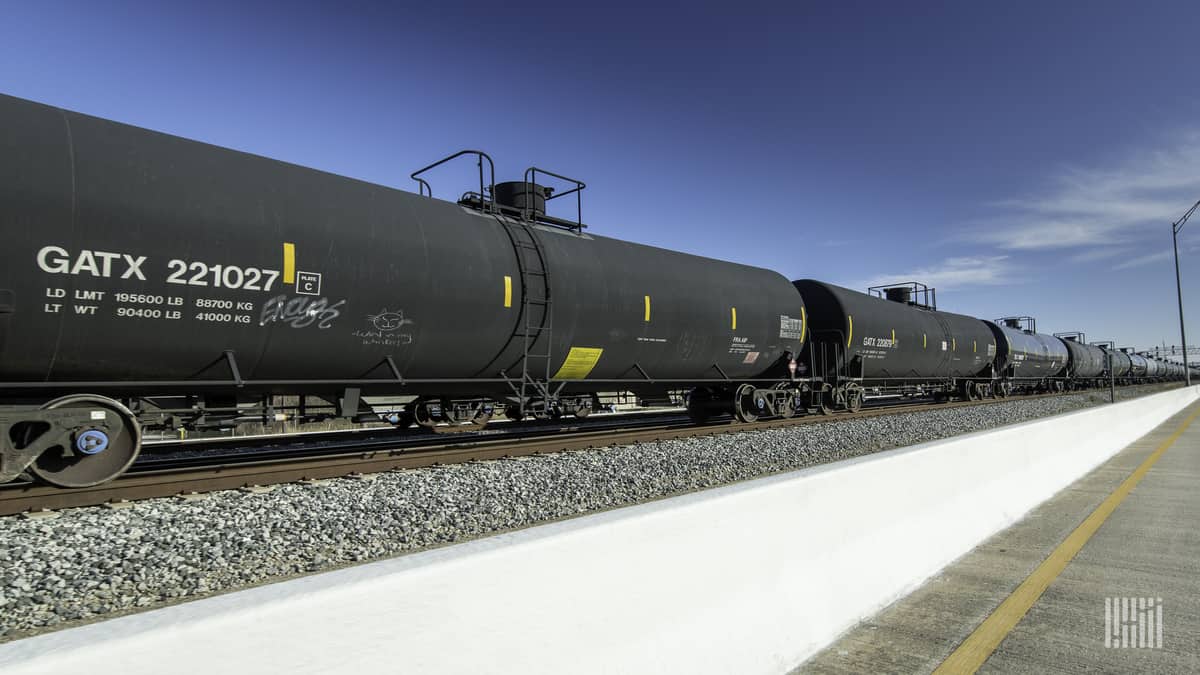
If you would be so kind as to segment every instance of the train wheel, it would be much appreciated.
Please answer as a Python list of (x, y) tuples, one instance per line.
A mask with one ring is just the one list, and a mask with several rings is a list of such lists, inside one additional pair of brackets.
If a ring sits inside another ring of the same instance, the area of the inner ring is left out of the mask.
[(415, 422), (419, 425), (428, 428), (432, 428), (436, 426), (438, 420), (435, 418), (441, 414), (435, 415), (430, 406), (431, 401), (422, 399), (415, 401), (412, 410)]
[(832, 415), (835, 409), (832, 390), (828, 388), (824, 388), (818, 395), (819, 396), (818, 411), (821, 415)]
[(141, 449), (141, 430), (134, 414), (118, 402), (101, 396), (75, 395), (59, 398), (44, 405), (42, 409), (73, 408), (103, 409), (107, 414), (116, 416), (120, 424), (119, 432), (109, 434), (97, 429), (83, 430), (70, 436), (74, 448), (50, 448), (37, 458), (30, 468), (35, 475), (48, 483), (65, 488), (89, 487), (107, 482), (122, 474), (136, 459)]
[(524, 415), (522, 415), (521, 408), (518, 404), (510, 404), (505, 407), (505, 416), (510, 420), (515, 421), (519, 421), (523, 419)]
[(756, 402), (756, 388), (750, 384), (742, 384), (736, 391), (734, 397), (734, 407), (735, 415), (739, 421), (749, 423), (758, 420), (758, 408)]
[(1007, 382), (1002, 382), (997, 384), (997, 390), (998, 394), (1001, 399), (1008, 398), (1011, 393), (1011, 383)]

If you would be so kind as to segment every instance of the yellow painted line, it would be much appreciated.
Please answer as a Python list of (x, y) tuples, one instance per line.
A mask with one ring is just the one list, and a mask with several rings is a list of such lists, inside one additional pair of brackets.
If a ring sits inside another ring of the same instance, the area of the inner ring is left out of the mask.
[(892, 341), (892, 346), (894, 347), (896, 343), (895, 329), (892, 329), (891, 333)]
[(512, 276), (504, 275), (504, 308), (512, 308)]
[(649, 295), (644, 295), (644, 321), (649, 323), (651, 314), (651, 300)]
[(853, 332), (853, 321), (851, 315), (847, 315), (848, 329), (847, 349), (849, 349), (852, 342)]
[(1197, 409), (1164, 441), (1040, 564), (996, 610), (984, 620), (933, 673), (939, 674), (976, 672), (1058, 576), (1166, 451), (1174, 443), (1200, 414)]
[(737, 316), (736, 307), (731, 307), (731, 329), (736, 331), (737, 325)]
[(952, 351), (956, 351), (956, 338), (953, 338), (952, 336)]
[(977, 341), (974, 341), (973, 339), (973, 353), (977, 353)]
[(801, 312), (802, 328), (800, 336), (800, 341), (802, 345), (805, 337), (806, 327), (806, 312), (805, 307), (801, 306)]
[(283, 245), (284, 262), (283, 267), (283, 284), (294, 284), (295, 280), (295, 247), (294, 243), (286, 242)]
[(928, 347), (927, 346), (927, 334), (923, 334), (923, 349)]

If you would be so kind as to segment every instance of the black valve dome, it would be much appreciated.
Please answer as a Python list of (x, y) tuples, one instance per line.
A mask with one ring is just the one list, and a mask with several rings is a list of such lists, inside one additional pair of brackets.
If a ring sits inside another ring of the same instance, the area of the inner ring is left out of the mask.
[(499, 182), (495, 186), (495, 200), (499, 205), (522, 210), (531, 209), (537, 214), (546, 215), (546, 201), (552, 192), (552, 188), (522, 181)]

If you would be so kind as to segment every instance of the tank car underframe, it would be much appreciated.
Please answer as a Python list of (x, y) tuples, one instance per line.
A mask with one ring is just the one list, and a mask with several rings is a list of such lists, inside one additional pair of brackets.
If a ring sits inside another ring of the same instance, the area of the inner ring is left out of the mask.
[[(0, 386), (6, 397), (0, 402), (0, 483), (31, 473), (43, 477), (60, 474), (63, 487), (82, 487), (113, 479), (137, 458), (142, 429), (178, 431), (230, 428), (244, 423), (311, 422), (340, 418), (359, 423), (379, 422), (405, 427), (415, 423), (430, 427), (442, 423), (484, 426), (498, 409), (515, 418), (530, 416), (553, 418), (570, 413), (583, 418), (601, 406), (599, 392), (642, 392), (641, 401), (674, 402), (671, 393), (696, 388), (733, 389), (740, 386), (769, 388), (779, 383), (778, 379), (732, 380), (726, 377), (703, 379), (655, 379), (645, 374), (641, 379), (555, 380), (545, 385), (555, 398), (527, 402), (523, 411), (507, 379), (435, 379), (373, 378), (353, 380), (243, 380), (231, 363), (232, 379), (161, 381), (57, 382), (3, 382)], [(365, 401), (364, 397), (413, 397), (400, 409), (381, 408)], [(89, 443), (122, 447), (119, 463), (114, 454), (90, 453)], [(279, 405), (272, 402), (272, 396), (296, 396), (295, 404)], [(56, 400), (73, 400), (72, 407), (55, 409)], [(76, 467), (64, 474), (64, 462)], [(123, 440), (136, 439), (132, 446)]]

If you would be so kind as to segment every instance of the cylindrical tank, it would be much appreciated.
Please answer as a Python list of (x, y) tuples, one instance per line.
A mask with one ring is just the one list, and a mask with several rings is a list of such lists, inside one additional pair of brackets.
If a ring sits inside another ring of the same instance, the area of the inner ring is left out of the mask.
[[(553, 352), (556, 356), (550, 375), (563, 379), (662, 379), (717, 379), (723, 373), (734, 379), (751, 378), (764, 372), (787, 354), (799, 355), (806, 326), (803, 300), (784, 277), (775, 272), (592, 235), (581, 235), (550, 227), (535, 229), (550, 271)], [(521, 345), (514, 340), (507, 353), (496, 358), (492, 368), (512, 368), (518, 363)]]
[(1077, 378), (1094, 378), (1099, 376), (1104, 372), (1105, 362), (1104, 352), (1101, 348), (1081, 342), (1072, 337), (1067, 337), (1061, 339), (1068, 351), (1070, 372)]
[(1148, 375), (1148, 361), (1146, 358), (1136, 354), (1129, 354), (1131, 365), (1130, 375), (1133, 377), (1144, 377)]
[(1165, 373), (1165, 366), (1159, 361), (1153, 358), (1148, 357), (1145, 359), (1146, 363), (1146, 377), (1153, 378), (1162, 377)]
[(1119, 350), (1110, 349), (1105, 347), (1104, 350), (1106, 358), (1106, 369), (1104, 373), (1106, 377), (1110, 375), (1108, 369), (1108, 359), (1111, 358), (1112, 376), (1117, 378), (1124, 377), (1130, 374), (1131, 366), (1131, 361), (1128, 355)]
[[(288, 392), (334, 390), (345, 380), (379, 380), (365, 392), (443, 393), (452, 385), (474, 391), (477, 378), (518, 377), (528, 335), (533, 375), (569, 380), (750, 378), (801, 347), (803, 303), (789, 281), (775, 272), (482, 213), (468, 207), (0, 95), (0, 227), (6, 239), (0, 254), (0, 305), (12, 309), (0, 323), (0, 383), (86, 383), (86, 391), (189, 391), (196, 380), (231, 381), (235, 364), (248, 389)], [(447, 384), (411, 380), (457, 380)]]
[(987, 321), (986, 325), (990, 328), (995, 338), (997, 346), (996, 371), (1013, 378), (1037, 378), (1056, 377), (1064, 371), (1069, 357), (1068, 349), (1062, 340), (1053, 336), (1029, 332)]
[(815, 280), (807, 279), (793, 282), (805, 301), (815, 364), (809, 364), (816, 374), (822, 372), (821, 363), (837, 362), (844, 366), (846, 376), (872, 379), (909, 380), (986, 376), (995, 353), (992, 336), (984, 323), (971, 317), (947, 312), (926, 310), (900, 301), (888, 300)]

